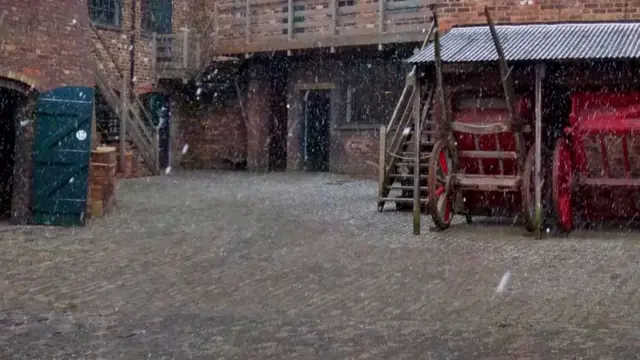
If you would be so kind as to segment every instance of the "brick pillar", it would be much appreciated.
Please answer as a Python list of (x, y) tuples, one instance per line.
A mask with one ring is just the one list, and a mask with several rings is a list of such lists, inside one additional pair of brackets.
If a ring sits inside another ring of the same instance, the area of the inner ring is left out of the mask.
[(270, 113), (271, 101), (271, 84), (268, 71), (264, 66), (252, 66), (249, 73), (249, 80), (246, 109), (247, 107), (247, 169), (250, 171), (268, 171), (269, 148), (268, 146)]

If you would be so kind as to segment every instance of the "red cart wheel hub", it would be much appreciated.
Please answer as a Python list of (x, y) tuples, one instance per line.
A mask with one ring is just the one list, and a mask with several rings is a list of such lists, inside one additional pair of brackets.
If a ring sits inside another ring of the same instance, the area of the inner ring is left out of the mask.
[(573, 227), (573, 215), (572, 202), (573, 180), (573, 170), (571, 154), (571, 149), (566, 139), (559, 139), (554, 150), (553, 173), (553, 198), (556, 212), (558, 219), (558, 224), (562, 231), (569, 232)]

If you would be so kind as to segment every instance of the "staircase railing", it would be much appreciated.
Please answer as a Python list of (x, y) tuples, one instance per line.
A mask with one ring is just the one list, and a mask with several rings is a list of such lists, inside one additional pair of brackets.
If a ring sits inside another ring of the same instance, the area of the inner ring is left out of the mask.
[[(96, 46), (93, 48), (97, 63), (94, 66), (95, 81), (109, 104), (116, 112), (120, 116), (126, 114), (125, 119), (120, 119), (126, 122), (126, 128), (134, 143), (150, 170), (155, 174), (158, 172), (159, 162), (159, 129), (154, 126), (151, 116), (139, 98), (135, 93), (131, 86), (127, 83), (126, 88), (127, 92), (132, 94), (133, 102), (127, 101), (123, 102), (120, 96), (115, 92), (114, 87), (106, 76), (102, 74), (99, 68), (102, 63), (104, 68), (105, 59), (111, 66), (120, 80), (124, 79), (124, 74), (119, 67), (113, 56), (106, 45), (106, 42), (96, 28), (91, 24), (90, 26), (100, 45), (104, 50), (106, 57), (98, 50)], [(126, 113), (121, 111), (122, 104), (125, 104)]]
[[(418, 93), (417, 65), (414, 65), (411, 71), (407, 76), (406, 83), (402, 93), (389, 122), (387, 126), (380, 126), (380, 140), (379, 183), (379, 196), (384, 197), (385, 188), (390, 180), (387, 175), (393, 166), (394, 162), (399, 158), (396, 155), (404, 141), (413, 129), (409, 128), (411, 124), (413, 104)], [(420, 51), (425, 48), (435, 29), (435, 23), (433, 21), (420, 49)], [(420, 128), (424, 129), (423, 125), (427, 118), (427, 111), (424, 111), (430, 102), (432, 91), (430, 91), (420, 120), (421, 124)]]

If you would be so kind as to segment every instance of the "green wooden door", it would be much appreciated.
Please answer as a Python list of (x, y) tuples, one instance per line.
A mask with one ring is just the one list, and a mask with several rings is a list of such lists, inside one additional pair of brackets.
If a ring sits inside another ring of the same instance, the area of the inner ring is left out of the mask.
[(77, 225), (84, 225), (88, 187), (88, 170), (91, 153), (91, 125), (94, 97), (94, 89), (89, 87), (61, 87), (40, 95), (37, 104), (33, 161), (33, 196), (32, 201), (34, 222), (38, 224), (70, 226)]

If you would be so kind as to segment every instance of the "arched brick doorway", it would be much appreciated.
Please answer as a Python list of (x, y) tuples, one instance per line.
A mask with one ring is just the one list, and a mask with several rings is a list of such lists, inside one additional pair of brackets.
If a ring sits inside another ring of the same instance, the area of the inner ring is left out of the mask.
[(14, 217), (19, 218), (29, 209), (20, 209), (28, 207), (28, 199), (20, 194), (30, 185), (30, 178), (28, 162), (30, 158), (30, 147), (32, 135), (32, 112), (37, 94), (33, 87), (23, 82), (0, 76), (0, 220), (5, 220)]

